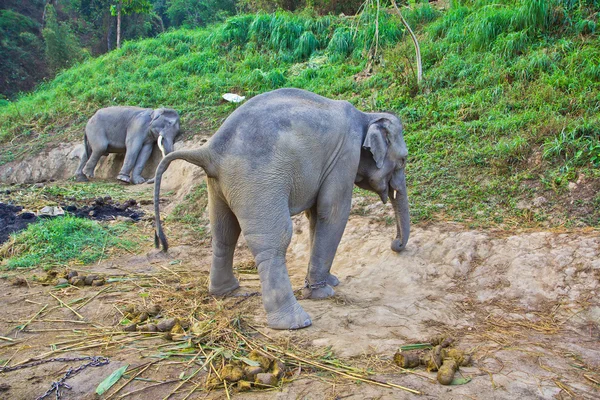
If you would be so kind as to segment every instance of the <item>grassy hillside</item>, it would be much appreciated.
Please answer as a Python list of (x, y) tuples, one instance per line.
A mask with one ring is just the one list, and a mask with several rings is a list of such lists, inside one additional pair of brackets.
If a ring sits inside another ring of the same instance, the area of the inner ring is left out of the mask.
[(98, 107), (125, 104), (149, 107), (168, 106), (180, 110), (187, 136), (203, 131), (213, 131), (236, 106), (223, 101), (220, 95), (228, 91), (250, 96), (280, 87), (301, 87), (329, 97), (348, 100), (364, 111), (390, 110), (399, 114), (405, 123), (410, 162), (407, 171), (414, 220), (450, 219), (481, 226), (600, 225), (600, 50), (597, 31), (600, 0), (522, 0), (452, 2), (449, 10), (438, 10), (425, 3), (404, 12), (420, 38), (425, 80), (418, 87), (414, 77), (414, 50), (393, 11), (380, 11), (378, 50), (372, 69), (368, 59), (373, 42), (375, 9), (360, 17), (318, 17), (309, 13), (242, 15), (204, 30), (176, 30), (148, 40), (126, 43), (123, 48), (65, 71), (33, 93), (0, 107), (0, 163), (5, 163), (61, 140), (80, 141), (84, 124)]

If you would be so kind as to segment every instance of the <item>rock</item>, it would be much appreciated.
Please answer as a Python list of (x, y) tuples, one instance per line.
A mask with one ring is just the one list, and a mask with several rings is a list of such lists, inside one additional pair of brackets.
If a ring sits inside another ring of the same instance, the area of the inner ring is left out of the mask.
[(276, 376), (274, 374), (270, 373), (261, 373), (256, 375), (255, 382), (262, 385), (272, 386), (276, 386), (278, 381)]
[(87, 275), (84, 279), (85, 285), (91, 286), (93, 282), (93, 281), (98, 279), (98, 276), (96, 275), (90, 274), (92, 275)]
[(78, 276), (78, 272), (76, 271), (69, 271), (67, 274), (67, 279), (70, 279), (74, 277)]
[(134, 222), (133, 218), (128, 217), (124, 216), (116, 216), (115, 220), (118, 222)]
[(66, 205), (64, 208), (65, 211), (70, 212), (75, 212), (77, 209), (77, 207), (73, 205)]
[(35, 183), (34, 186), (36, 188), (43, 188), (45, 186), (44, 183)]
[(69, 279), (69, 283), (74, 286), (81, 287), (85, 286), (85, 282), (83, 278), (78, 276), (72, 277), (74, 278)]
[(100, 278), (92, 281), (92, 286), (103, 286), (106, 282), (104, 278)]
[(158, 330), (162, 332), (170, 332), (177, 323), (177, 319), (175, 318), (171, 318), (164, 320), (160, 321), (157, 325)]

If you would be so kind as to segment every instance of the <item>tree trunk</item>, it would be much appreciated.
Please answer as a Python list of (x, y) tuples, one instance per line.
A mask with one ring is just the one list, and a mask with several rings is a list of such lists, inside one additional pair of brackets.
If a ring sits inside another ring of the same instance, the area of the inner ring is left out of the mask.
[(120, 48), (121, 36), (121, 11), (122, 1), (119, 1), (118, 5), (117, 6), (117, 48)]
[(416, 37), (414, 33), (402, 15), (397, 5), (395, 0), (391, 0), (393, 5), (401, 19), (401, 21), (408, 31), (414, 44), (416, 53), (417, 69), (417, 82), (420, 84), (422, 80), (422, 64), (421, 60), (420, 47)]

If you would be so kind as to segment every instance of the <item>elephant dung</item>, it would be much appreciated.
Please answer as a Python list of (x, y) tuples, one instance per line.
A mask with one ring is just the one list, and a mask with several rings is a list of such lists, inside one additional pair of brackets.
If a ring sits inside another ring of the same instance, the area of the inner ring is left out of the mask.
[(103, 286), (106, 282), (104, 278), (99, 278), (101, 279), (96, 279), (92, 281), (92, 286)]
[(468, 366), (471, 361), (471, 356), (463, 351), (459, 349), (454, 348), (442, 349), (442, 356), (444, 360), (448, 358), (454, 359), (459, 366)]
[(261, 373), (256, 375), (255, 382), (256, 383), (263, 385), (272, 386), (276, 386), (278, 381), (277, 376), (271, 373)]
[(274, 360), (272, 364), (272, 368), (271, 371), (278, 379), (282, 377), (284, 375), (285, 371), (285, 364), (279, 360)]
[(248, 381), (242, 380), (241, 380), (237, 382), (237, 389), (239, 392), (243, 392), (251, 390), (252, 387), (252, 383)]
[(160, 332), (170, 332), (178, 322), (176, 318), (169, 318), (171, 319), (167, 319), (160, 321), (157, 325), (157, 327)]
[(414, 368), (419, 366), (421, 362), (421, 356), (419, 352), (412, 351), (404, 352), (400, 351), (395, 354), (393, 359), (396, 364), (403, 368)]
[(236, 382), (241, 380), (244, 376), (244, 371), (241, 367), (234, 365), (225, 365), (221, 370), (220, 374), (222, 380), (230, 382)]
[(244, 367), (244, 372), (247, 379), (254, 381), (255, 378), (257, 374), (265, 372), (262, 367), (258, 366), (248, 366)]
[(77, 287), (81, 287), (85, 286), (85, 280), (78, 276), (72, 277), (69, 281), (70, 284)]
[(248, 357), (250, 360), (258, 362), (262, 368), (266, 371), (270, 369), (271, 363), (271, 359), (263, 354), (256, 350), (252, 350), (248, 355)]
[(98, 276), (96, 275), (91, 274), (84, 277), (85, 286), (86, 285), (91, 286), (93, 282), (93, 281), (98, 279)]
[(438, 371), (438, 370), (442, 364), (443, 359), (442, 358), (441, 350), (442, 350), (441, 346), (438, 345), (434, 347), (426, 358), (426, 362), (427, 370), (430, 371)]
[(445, 358), (442, 365), (439, 369), (437, 375), (437, 381), (443, 385), (450, 385), (458, 368), (458, 364), (455, 359), (451, 358)]

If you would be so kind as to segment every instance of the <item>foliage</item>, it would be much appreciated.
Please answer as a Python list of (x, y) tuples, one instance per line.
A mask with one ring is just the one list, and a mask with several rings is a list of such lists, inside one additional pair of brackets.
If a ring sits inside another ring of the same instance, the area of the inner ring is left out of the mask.
[(235, 10), (236, 0), (227, 0), (223, 1), (217, 0), (169, 0), (166, 12), (170, 21), (171, 25), (185, 27), (185, 28), (202, 27), (214, 22), (223, 20), (228, 16), (235, 14)]
[(194, 229), (201, 233), (205, 233), (205, 227), (208, 223), (206, 210), (208, 203), (208, 196), (206, 183), (202, 183), (197, 185), (187, 194), (182, 202), (178, 204), (168, 218), (169, 221), (181, 222), (189, 225)]
[(28, 82), (40, 80), (46, 74), (46, 66), (41, 61), (44, 55), (42, 42), (38, 36), (39, 32), (39, 24), (34, 20), (18, 12), (7, 9), (0, 9), (0, 60), (0, 93), (10, 96), (20, 91), (30, 89)]
[(67, 23), (62, 22), (58, 23), (56, 12), (52, 5), (47, 5), (47, 11), (46, 24), (42, 32), (45, 43), (45, 53), (50, 68), (54, 71), (69, 67), (84, 58), (84, 53), (79, 46), (78, 41), (71, 31)]
[(80, 263), (89, 264), (105, 256), (107, 251), (113, 248), (134, 249), (135, 243), (130, 239), (126, 239), (124, 234), (129, 228), (124, 223), (103, 226), (96, 221), (68, 216), (49, 219), (45, 219), (30, 225), (25, 230), (18, 233), (0, 249), (0, 256), (8, 256), (2, 267), (10, 269), (40, 267), (46, 269), (57, 266), (64, 266), (70, 263)]
[[(187, 132), (214, 132), (226, 116), (239, 106), (221, 100), (222, 93), (233, 92), (249, 97), (279, 87), (300, 87), (331, 98), (348, 100), (363, 111), (394, 110), (404, 121), (409, 152), (407, 175), (413, 220), (444, 218), (476, 224), (505, 224), (512, 227), (521, 222), (554, 224), (571, 223), (599, 225), (600, 210), (585, 212), (569, 205), (568, 182), (584, 176), (593, 183), (600, 179), (598, 139), (600, 86), (600, 49), (597, 31), (592, 29), (598, 18), (596, 1), (555, 1), (547, 8), (534, 1), (470, 1), (452, 2), (449, 10), (441, 12), (424, 2), (403, 11), (420, 38), (424, 67), (423, 85), (416, 86), (412, 42), (405, 40), (396, 15), (381, 11), (379, 23), (381, 59), (365, 72), (368, 52), (373, 43), (373, 10), (367, 10), (369, 18), (323, 17), (308, 11), (294, 14), (281, 11), (232, 17), (222, 24), (199, 30), (172, 30), (154, 39), (126, 42), (122, 49), (86, 62), (67, 70), (32, 94), (0, 108), (0, 142), (7, 143), (18, 137), (9, 148), (13, 158), (46, 141), (79, 140), (84, 124), (97, 108), (115, 104), (133, 104), (147, 107), (170, 106), (179, 110)], [(545, 210), (526, 215), (517, 205), (520, 199), (530, 201), (543, 195), (557, 214), (550, 221)], [(524, 10), (534, 10), (538, 16), (526, 15)], [(7, 160), (6, 152), (0, 156), (0, 163)]]

